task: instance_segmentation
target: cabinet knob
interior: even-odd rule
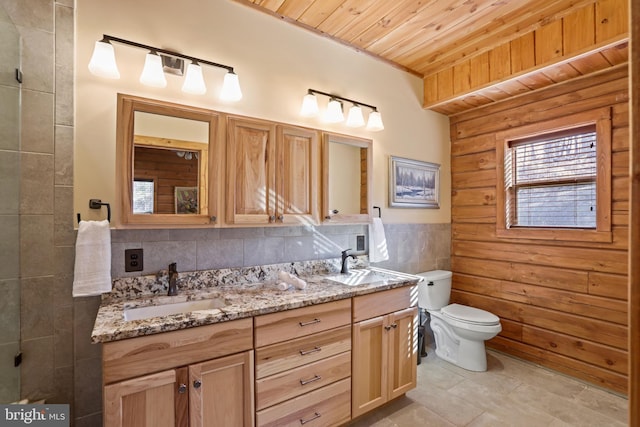
[[[385,326],[384,325],[384,329],[387,331],[389,331],[391,328],[391,326],[387,326],[389,325]]]
[[[283,222],[284,218],[284,216],[285,215],[281,214],[277,217],[278,221]]]
[[[269,222],[274,222],[276,218],[275,215],[271,215],[270,217],[269,215]]]
[[[395,323],[394,323],[390,326],[395,329],[396,329],[398,325]]]
[[[216,223],[217,219],[217,216],[213,215],[215,216],[211,216],[210,219],[210,220],[212,223]]]
[[[201,380],[197,379],[199,380],[194,380],[193,384],[194,388],[198,389],[199,388],[200,388],[202,384]]]
[[[185,384],[180,384],[178,388],[178,393],[183,394],[185,393],[187,389],[187,385]]]

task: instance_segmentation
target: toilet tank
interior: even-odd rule
[[[452,272],[443,270],[435,270],[426,272],[416,274],[423,277],[423,281],[418,284],[418,303],[419,307],[429,310],[438,310],[449,304],[452,282]]]

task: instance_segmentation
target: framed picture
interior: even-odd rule
[[[175,187],[175,198],[174,196],[175,204],[175,214],[199,214],[198,199],[198,191],[197,187]]]
[[[439,175],[440,165],[438,164],[390,156],[389,177],[389,202],[391,207],[422,208],[439,208]]]

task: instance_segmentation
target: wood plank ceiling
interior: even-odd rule
[[[374,56],[393,65],[423,78],[460,64],[472,57],[514,40],[549,23],[560,19],[583,7],[594,4],[595,0],[234,0],[300,26]],[[467,107],[441,108],[444,114],[450,114]]]

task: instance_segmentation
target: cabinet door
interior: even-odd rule
[[[352,367],[352,417],[354,418],[388,401],[388,385],[387,381],[388,373],[387,361],[388,345],[385,317],[381,316],[353,324]]]
[[[412,307],[389,315],[389,325],[391,328],[388,335],[389,343],[388,349],[389,389],[389,398],[390,400],[403,394],[412,389],[416,386],[417,364],[417,319],[418,311],[417,307]]]
[[[265,224],[275,220],[275,124],[267,122],[229,117],[227,127],[227,221],[236,224]]]
[[[308,224],[310,220],[318,223],[318,208],[317,193],[318,183],[317,174],[319,157],[318,152],[318,132],[313,130],[289,126],[278,126],[277,135],[277,158],[276,177],[277,199],[276,217],[279,222],[288,223],[304,222]]]
[[[104,387],[104,425],[111,427],[170,427],[182,424],[176,422],[176,399],[180,395],[186,398],[186,394],[179,394],[178,389],[176,370],[168,370],[162,372],[112,384]]]
[[[190,390],[190,399],[189,411],[191,427],[206,426],[210,427],[243,426],[249,427],[254,425],[254,413],[253,396],[254,392],[253,363],[253,351],[245,352],[189,366]]]

